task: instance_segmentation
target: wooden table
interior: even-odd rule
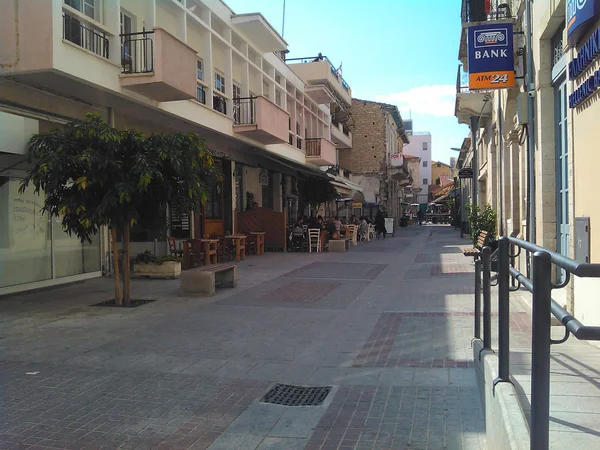
[[[256,240],[256,255],[260,255],[264,254],[264,248],[265,238],[266,232],[250,232],[251,235],[255,236]]]
[[[235,244],[236,254],[236,261],[245,260],[246,258],[245,245],[246,235],[232,235],[230,236],[225,236],[226,239],[234,240]]]
[[[213,264],[217,264],[217,252],[219,240],[217,239],[201,239],[204,248],[205,258],[205,265]]]

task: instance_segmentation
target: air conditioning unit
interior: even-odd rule
[[[524,125],[528,123],[528,94],[525,92],[520,92],[517,97],[517,109],[516,107],[517,112],[516,117],[518,125]]]

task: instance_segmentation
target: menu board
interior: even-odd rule
[[[190,218],[189,214],[181,213],[179,214],[171,210],[170,219],[170,235],[175,238],[190,238]]]

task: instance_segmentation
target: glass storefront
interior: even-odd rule
[[[59,218],[55,217],[51,220],[40,212],[44,201],[44,194],[35,194],[31,185],[24,193],[19,192],[21,180],[16,178],[0,177],[0,288],[55,279],[92,272],[101,271],[100,236],[94,236],[91,244],[82,244],[79,239],[64,232]]]

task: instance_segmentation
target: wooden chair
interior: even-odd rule
[[[234,250],[232,250],[231,241],[223,237],[214,237],[215,239],[219,239],[218,249],[217,250],[217,254],[218,262],[231,261],[233,258]]]
[[[184,249],[182,250],[183,258],[183,268],[188,269],[199,266],[203,265],[205,260],[205,255],[202,244],[200,240],[191,239],[183,242]]]
[[[357,244],[357,228],[359,228],[355,225],[347,225],[346,239],[347,238],[355,247]]]
[[[368,227],[368,241],[376,239],[376,234],[375,227],[373,224],[369,224]]]
[[[183,256],[183,250],[177,248],[177,241],[172,237],[167,237],[168,241],[169,249],[170,254],[174,256]]]
[[[255,235],[252,235],[248,233],[246,233],[246,244],[245,242],[246,251],[250,254],[256,255],[257,253],[257,239]]]
[[[308,248],[309,253],[313,252],[313,248],[316,249],[317,253],[321,251],[321,230],[317,228],[309,228],[308,231],[308,237],[309,241]]]

